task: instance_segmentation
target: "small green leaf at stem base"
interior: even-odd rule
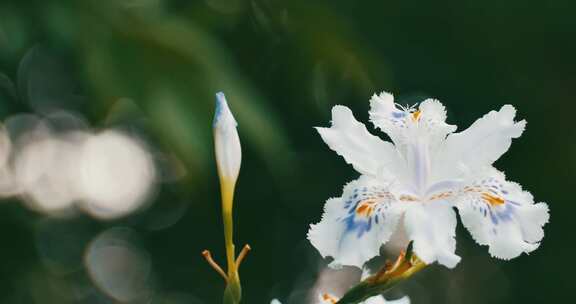
[[[239,278],[236,274],[236,276],[231,277],[228,282],[224,292],[223,304],[239,304],[241,300],[242,295],[242,291]]]

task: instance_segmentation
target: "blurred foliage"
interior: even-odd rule
[[[513,1],[405,1],[207,0],[201,1],[161,0],[0,1],[0,114],[3,119],[22,112],[46,113],[56,107],[79,112],[97,127],[121,124],[139,130],[165,157],[167,176],[183,176],[179,181],[165,183],[149,209],[120,220],[100,222],[87,218],[49,219],[25,209],[14,198],[0,203],[0,303],[115,303],[94,289],[81,265],[84,248],[92,238],[109,227],[128,226],[141,236],[141,246],[150,254],[156,280],[152,303],[218,303],[222,283],[200,257],[203,248],[222,248],[218,188],[212,149],[211,130],[214,93],[224,90],[237,117],[244,150],[243,167],[237,191],[237,244],[250,243],[254,250],[242,268],[245,303],[268,303],[272,297],[286,298],[288,303],[301,303],[324,263],[305,240],[308,224],[319,219],[324,199],[339,194],[342,185],[356,176],[352,169],[325,147],[311,127],[328,124],[331,105],[349,105],[360,120],[366,121],[369,95],[382,89],[397,93],[401,102],[411,104],[431,95],[442,100],[449,110],[449,121],[464,128],[481,115],[506,103],[514,104],[529,123],[526,133],[496,165],[537,197],[551,204],[551,218],[542,247],[533,254],[508,262],[492,260],[460,227],[458,249],[465,259],[453,273],[436,266],[402,288],[418,303],[539,303],[569,300],[574,267],[570,261],[575,247],[571,217],[576,211],[573,193],[576,164],[576,129],[572,124],[574,111],[575,54],[576,4],[566,0],[539,2]],[[47,238],[54,248],[56,261],[47,262],[42,247]],[[214,256],[223,259],[223,249]]]

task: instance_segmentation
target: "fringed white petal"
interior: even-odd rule
[[[341,197],[331,199],[326,202],[324,215],[319,223],[311,225],[308,235],[309,240],[318,250],[323,257],[331,256],[334,260],[331,266],[336,267],[344,265],[361,267],[368,260],[379,254],[380,246],[388,241],[395,230],[403,210],[388,190],[387,185],[367,176],[362,177],[346,185]]]
[[[490,254],[495,257],[503,259],[512,259],[524,252],[529,253],[537,248],[544,235],[543,226],[549,219],[548,206],[544,203],[535,203],[531,194],[523,190],[518,184],[506,181],[504,174],[494,169],[489,169],[477,178],[469,180],[456,199],[456,205],[458,209],[463,223],[477,242],[482,245],[488,245]]]
[[[382,296],[376,296],[370,298],[363,302],[361,303],[364,304],[410,304],[410,298],[407,296],[401,298],[396,300],[387,300]]]
[[[417,123],[421,133],[424,133],[431,138],[428,140],[431,144],[431,149],[435,149],[440,144],[441,144],[448,134],[456,131],[456,125],[451,125],[446,123],[446,111],[441,102],[435,99],[427,99],[419,105],[419,110],[420,114],[417,120]]]
[[[406,127],[406,117],[409,113],[402,109],[397,108],[394,102],[394,96],[387,92],[383,92],[378,95],[374,94],[370,100],[370,106],[371,108],[369,113],[370,119],[375,126],[384,132],[397,144],[402,141]]]
[[[398,108],[394,102],[394,97],[387,92],[383,92],[379,95],[373,95],[370,101],[371,108],[370,112],[370,118],[374,125],[390,136],[390,137],[398,147],[409,143],[415,138],[424,136],[428,138],[434,148],[448,134],[455,131],[456,127],[445,122],[446,118],[446,112],[444,107],[438,100],[432,99],[427,99],[420,104],[418,109],[412,108]]]
[[[382,296],[376,296],[369,298],[363,302],[361,303],[364,304],[381,304],[390,303]]]
[[[420,203],[412,204],[405,212],[404,222],[407,234],[410,240],[414,241],[414,251],[418,257],[428,264],[432,263],[436,261],[441,264],[449,268],[455,267],[460,260],[460,257],[454,254],[456,245],[455,234],[455,230],[457,222],[455,213],[450,204],[445,201],[437,201],[423,204]]]
[[[408,296],[395,300],[387,301],[383,296],[379,295],[380,296],[375,296],[368,299],[364,301],[358,304],[410,304],[410,300]],[[318,304],[333,304],[337,303],[338,299],[331,294],[323,293],[324,294],[319,294],[318,299]],[[279,302],[274,302],[270,304],[282,304]]]
[[[521,136],[526,125],[526,121],[514,122],[516,111],[512,105],[505,105],[498,111],[492,111],[476,121],[467,129],[461,132],[451,134],[446,139],[444,147],[439,152],[436,160],[437,168],[436,176],[443,178],[453,178],[464,172],[474,171],[485,166],[489,166],[508,150],[511,144],[512,139]]]
[[[398,171],[397,167],[401,164],[399,156],[393,145],[369,133],[364,124],[357,121],[354,117],[350,109],[344,106],[334,106],[332,110],[332,126],[329,128],[316,127],[323,140],[327,143],[330,148],[340,155],[360,173],[375,176],[383,174],[392,174],[393,171]]]

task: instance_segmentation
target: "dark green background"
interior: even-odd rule
[[[110,227],[123,226],[134,230],[153,261],[157,297],[152,303],[219,303],[223,282],[203,261],[199,252],[208,247],[219,261],[224,261],[218,187],[212,150],[211,125],[214,92],[223,89],[237,118],[244,152],[235,208],[236,244],[250,243],[254,249],[241,269],[246,303],[267,303],[275,296],[289,303],[302,303],[307,287],[311,287],[323,262],[305,238],[309,223],[319,221],[324,200],[339,194],[344,183],[357,177],[353,169],[326,147],[312,127],[328,125],[331,106],[339,103],[350,107],[361,121],[367,122],[369,95],[382,90],[393,91],[401,103],[414,103],[428,96],[440,99],[448,108],[448,121],[463,129],[483,114],[508,102],[517,107],[519,117],[528,121],[526,132],[495,165],[551,207],[551,217],[542,246],[535,252],[510,261],[495,260],[459,226],[457,251],[464,259],[452,272],[436,265],[400,288],[417,303],[568,303],[573,301],[575,238],[574,234],[576,146],[575,118],[576,52],[576,3],[567,0],[545,1],[405,1],[217,0],[195,1],[158,0],[0,1],[0,70],[1,74],[0,114],[3,120],[17,113],[34,112],[34,98],[52,97],[48,101],[83,114],[97,128],[119,124],[137,128],[158,150],[175,155],[184,165],[188,174],[177,182],[164,183],[149,209],[119,220],[103,222],[84,217],[53,219],[28,210],[14,198],[0,203],[0,303],[115,303],[101,295],[74,301],[66,286],[91,285],[80,266],[83,248],[92,237]],[[47,222],[55,229],[50,241],[64,246],[62,267],[72,271],[55,271],[37,256],[38,227]],[[120,97],[131,98],[138,107],[120,110],[119,118],[109,118]],[[180,219],[163,228],[153,224],[163,215]],[[163,294],[182,294],[183,302],[159,300]],[[48,288],[51,282],[59,282],[61,289]]]

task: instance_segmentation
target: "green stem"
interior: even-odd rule
[[[227,263],[227,285],[224,294],[224,304],[236,304],[240,303],[241,295],[241,287],[235,255],[235,246],[233,240],[233,201],[235,184],[221,179],[222,210],[224,226],[224,233]]]
[[[234,189],[225,189],[226,187],[222,187],[222,210],[224,229],[224,234],[225,244],[227,263],[228,272],[228,276],[232,275],[232,273],[236,271],[235,254],[235,248],[233,240],[233,218],[232,209],[233,193]]]

